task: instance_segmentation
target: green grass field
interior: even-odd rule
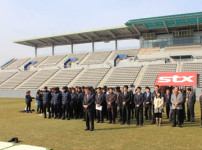
[[[19,111],[24,109],[25,107],[24,99],[14,99],[2,98],[0,101],[0,141],[8,141],[12,137],[18,137],[22,141],[21,144],[26,144],[47,147],[52,148],[55,150],[66,150],[72,149],[85,150],[104,149],[108,150],[115,149],[157,149],[155,150],[164,149],[169,149],[198,150],[202,149],[202,128],[199,128],[200,122],[200,115],[199,102],[197,102],[195,106],[196,122],[190,123],[185,122],[183,128],[172,128],[168,120],[163,119],[163,123],[162,127],[156,127],[156,125],[151,125],[150,121],[145,121],[143,127],[135,127],[135,119],[133,119],[130,126],[117,124],[113,125],[105,123],[103,124],[95,124],[95,131],[93,132],[87,131],[89,132],[84,131],[85,127],[85,123],[81,120],[58,120],[50,119],[52,120],[45,119],[41,116],[35,113],[30,114],[24,113],[19,113]],[[35,110],[34,103],[33,101],[32,105]],[[165,119],[165,112],[163,115]]]

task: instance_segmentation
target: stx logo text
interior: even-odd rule
[[[182,76],[175,75],[171,76],[163,76],[159,77],[158,83],[159,82],[165,82],[163,83],[167,82],[165,83],[172,82],[178,83],[189,82],[195,82],[191,79],[195,76]]]

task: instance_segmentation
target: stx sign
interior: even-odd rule
[[[159,73],[156,81],[155,85],[164,86],[197,86],[197,72],[171,72],[167,73],[163,72],[165,73]]]

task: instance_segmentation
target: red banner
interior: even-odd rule
[[[197,86],[197,72],[169,72],[165,73],[167,72],[161,72],[163,73],[159,73],[156,81],[155,85],[164,86]]]

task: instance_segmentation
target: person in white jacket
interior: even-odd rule
[[[157,126],[161,126],[162,120],[162,112],[164,104],[164,99],[165,98],[161,97],[161,93],[159,92],[158,92],[156,97],[154,99],[154,109],[155,107],[154,111],[156,119]]]

